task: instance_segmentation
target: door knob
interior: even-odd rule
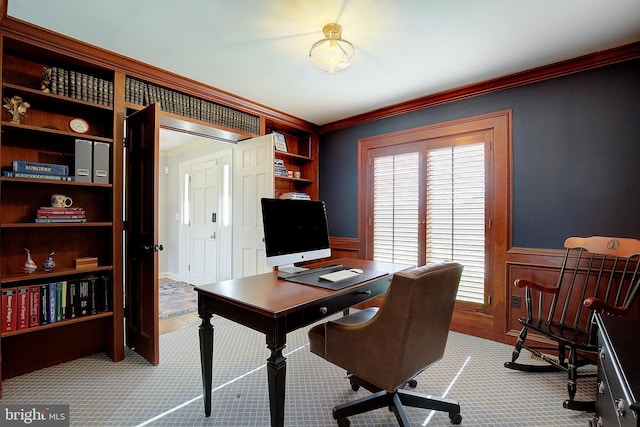
[[[216,233],[215,231],[210,235],[210,239],[216,239]]]
[[[150,245],[146,244],[148,245],[144,245],[144,250],[147,252],[154,252],[163,251],[163,249],[164,249],[162,244],[158,245]]]

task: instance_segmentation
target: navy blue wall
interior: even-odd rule
[[[640,238],[640,199],[638,189],[640,181],[640,60],[635,60],[421,110],[321,135],[319,162],[319,196],[326,202],[331,236],[357,238],[357,153],[358,139],[508,109],[513,110],[513,246],[535,248],[561,248],[567,236],[609,235]]]

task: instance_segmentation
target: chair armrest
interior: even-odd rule
[[[595,297],[587,297],[583,303],[584,306],[590,310],[602,312],[618,316],[626,316],[629,310],[627,307],[620,307],[611,305],[600,299]]]
[[[550,286],[544,285],[524,279],[515,279],[514,285],[519,288],[526,288],[528,287],[536,290],[540,292],[545,293],[558,294],[559,288],[555,286]]]

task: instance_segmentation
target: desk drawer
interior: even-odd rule
[[[310,306],[302,311],[294,313],[288,316],[287,321],[288,330],[293,330],[310,324],[363,302],[382,294],[386,292],[391,282],[391,276],[375,280],[375,281],[350,292],[346,292],[339,296]]]

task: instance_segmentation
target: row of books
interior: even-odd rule
[[[37,211],[35,222],[38,223],[81,223],[86,222],[85,209],[80,207],[75,208],[67,207],[57,208],[59,207],[40,207]]]
[[[43,284],[2,289],[1,314],[2,312],[1,332],[9,332],[59,322],[64,320],[112,311],[112,286],[109,274],[97,277],[93,276]]]
[[[187,95],[133,78],[127,77],[125,85],[125,98],[127,102],[144,106],[159,103],[163,111],[198,120],[238,130],[257,135],[260,133],[260,121],[258,116],[251,115],[229,107]]]
[[[55,180],[64,181],[73,181],[74,177],[69,175],[69,167],[65,165],[50,163],[33,162],[18,160],[12,160],[12,171],[3,171],[3,175],[7,177]]]
[[[113,106],[113,83],[114,82],[74,70],[70,70],[60,67],[44,67],[43,71],[43,75],[48,75],[50,80],[50,93],[65,96],[72,98],[107,106]]]

